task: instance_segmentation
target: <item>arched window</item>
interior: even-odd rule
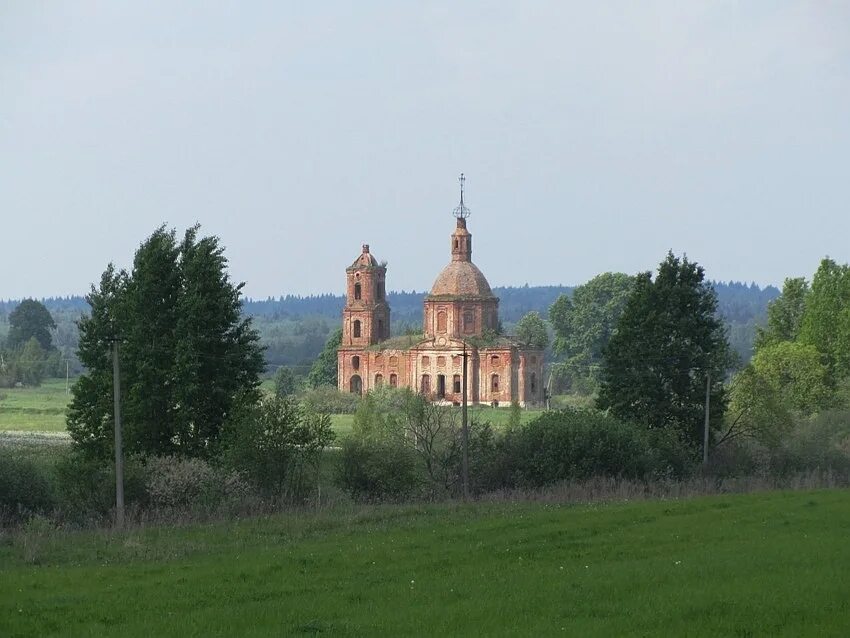
[[[430,375],[426,374],[421,375],[420,392],[424,395],[429,395],[431,392],[431,380]]]
[[[474,332],[474,315],[472,311],[466,310],[463,314],[463,329],[464,333],[470,333]]]
[[[352,368],[355,370],[359,370],[360,364],[360,356],[356,355],[352,357]]]
[[[445,333],[447,328],[447,319],[445,311],[439,311],[437,314],[437,332],[441,333]]]
[[[378,327],[377,325],[378,331],[378,335],[376,335],[380,338],[384,338],[384,327],[382,319],[378,319]]]
[[[379,373],[380,374],[376,374],[375,379],[375,387],[381,387],[383,383],[383,375]]]
[[[362,297],[362,290],[361,283],[357,282],[354,286],[354,299],[359,301]]]
[[[361,337],[361,324],[360,320],[355,320],[353,323],[353,335],[356,339],[357,338]]]
[[[457,374],[453,376],[453,391],[455,394],[459,394],[462,392],[461,379],[460,375]]]
[[[385,283],[384,281],[380,281],[378,282],[377,291],[377,299],[379,300],[383,300],[385,296]]]
[[[494,373],[491,377],[491,388],[490,386],[491,392],[495,393],[500,391],[499,381],[499,375]]]
[[[360,375],[353,375],[350,379],[349,387],[350,389],[350,393],[355,394],[362,395],[362,381]]]
[[[530,390],[532,395],[536,394],[536,390],[537,382],[536,373],[532,372],[530,375]]]
[[[397,387],[398,383],[398,379],[397,375],[393,373],[394,374],[390,374],[389,382],[391,387]]]

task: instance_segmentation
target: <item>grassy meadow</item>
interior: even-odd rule
[[[71,397],[66,391],[66,379],[47,379],[38,387],[0,389],[0,430],[36,432],[62,432],[66,430],[65,419],[66,409]]]
[[[66,430],[65,417],[67,406],[71,398],[70,394],[66,393],[64,379],[47,379],[38,387],[0,389],[0,431],[37,432],[62,432]],[[471,406],[469,410],[470,418],[489,422],[496,427],[502,427],[508,424],[509,412],[508,407],[496,408],[485,406]],[[332,423],[338,437],[345,437],[351,433],[354,416],[350,414],[332,415]],[[522,419],[524,423],[541,413],[537,410],[523,410]],[[264,391],[270,393],[274,391],[273,380],[265,380],[261,386]]]
[[[195,527],[135,529],[127,532],[56,532],[37,525],[0,541],[0,635],[183,635],[477,635],[500,636],[563,635],[599,636],[620,635],[842,636],[850,632],[850,552],[850,492],[835,489],[576,506],[497,502],[461,505],[349,507],[318,514],[306,513]]]

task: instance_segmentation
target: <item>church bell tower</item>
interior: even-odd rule
[[[346,304],[343,311],[343,347],[363,347],[375,344],[390,337],[390,309],[386,301],[386,264],[380,264],[370,252],[369,245],[364,244],[360,255],[351,266],[346,269],[347,283]]]

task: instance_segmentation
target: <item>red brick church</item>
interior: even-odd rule
[[[543,402],[543,350],[523,346],[510,337],[499,335],[498,299],[493,293],[484,275],[472,261],[472,236],[466,222],[469,212],[463,201],[463,176],[461,176],[461,200],[454,212],[458,224],[451,236],[451,260],[438,276],[424,302],[423,335],[390,338],[390,309],[386,299],[386,266],[378,262],[366,244],[355,262],[346,269],[347,283],[347,300],[343,313],[343,339],[338,354],[338,381],[340,390],[360,394],[384,384],[394,387],[411,387],[432,400],[458,404],[462,401],[462,356],[465,344],[468,355],[468,399],[470,403],[507,404],[515,400],[521,405],[535,405]]]

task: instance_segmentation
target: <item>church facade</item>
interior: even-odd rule
[[[346,304],[343,311],[343,338],[338,353],[338,382],[340,390],[360,394],[385,384],[394,387],[410,387],[433,401],[460,404],[462,399],[463,352],[467,353],[468,403],[502,405],[516,401],[521,405],[540,405],[543,401],[544,353],[542,349],[528,347],[507,336],[499,335],[498,299],[493,293],[484,275],[472,261],[472,236],[467,227],[468,209],[464,206],[462,189],[461,202],[455,213],[457,224],[451,236],[451,261],[439,274],[424,301],[423,335],[390,337],[390,309],[386,299],[386,266],[378,262],[366,244],[355,262],[346,269]]]

